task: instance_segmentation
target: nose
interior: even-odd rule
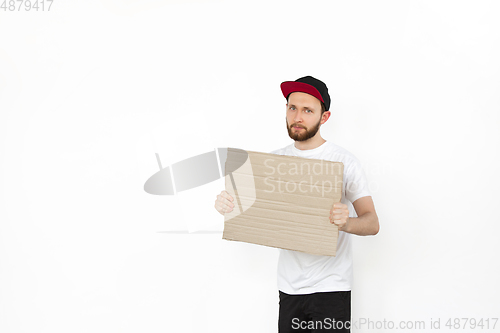
[[[300,114],[300,112],[296,112],[296,114],[294,116],[294,123],[300,123],[302,122],[302,118]]]

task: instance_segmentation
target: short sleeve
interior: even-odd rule
[[[350,162],[346,169],[345,176],[345,195],[346,199],[352,203],[358,199],[365,196],[371,196],[368,185],[368,182],[363,169],[360,162],[354,157]]]

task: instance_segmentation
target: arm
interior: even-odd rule
[[[339,226],[339,230],[353,234],[364,236],[367,235],[376,235],[379,230],[379,224],[378,217],[375,211],[374,204],[371,196],[365,196],[354,201],[353,205],[357,213],[358,217],[348,217],[347,205],[340,203],[335,203],[332,209],[331,221]]]

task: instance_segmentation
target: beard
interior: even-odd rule
[[[295,123],[289,126],[287,121],[287,127],[288,133],[291,139],[295,141],[305,141],[315,136],[319,129],[320,128],[321,118],[320,119],[317,124],[310,129],[302,125],[299,125]],[[304,129],[305,130],[298,130],[293,129],[294,126],[298,126]]]

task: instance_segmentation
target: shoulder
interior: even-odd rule
[[[276,149],[268,153],[271,153],[269,154],[285,155],[291,148],[293,144],[291,144],[282,148]]]
[[[327,141],[328,146],[325,148],[327,148],[327,152],[329,156],[332,160],[337,161],[343,162],[346,167],[350,166],[351,165],[355,165],[360,164],[360,162],[356,156],[346,149],[329,141]]]

